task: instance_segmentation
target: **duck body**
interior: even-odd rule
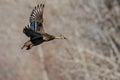
[[[24,46],[23,45],[22,49],[25,47],[27,47],[26,50],[28,50],[32,48],[34,46],[36,46],[44,42],[50,41],[56,38],[54,36],[47,33],[42,33],[42,34],[37,32],[31,29],[33,28],[29,27],[29,25],[23,29],[23,33],[27,36],[30,37],[30,40],[24,43]]]
[[[34,46],[38,45],[46,41],[42,39],[44,38],[42,37],[35,37],[37,38],[30,39],[30,40]]]
[[[29,40],[33,43],[31,44],[34,44],[34,46],[38,45],[44,42],[50,41],[55,39],[56,38],[52,35],[45,33],[43,34],[39,34],[39,37],[34,37]]]

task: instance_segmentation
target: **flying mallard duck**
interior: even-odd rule
[[[50,41],[56,39],[68,39],[62,35],[57,36],[51,35],[45,32],[43,28],[43,14],[44,4],[39,4],[36,6],[35,7],[32,11],[31,15],[30,16],[30,25],[25,26],[24,30],[23,28],[23,33],[28,37],[30,37],[30,40],[24,43],[23,47],[21,48],[22,50],[25,46],[27,51],[28,50],[32,48],[32,47],[40,44],[44,42]]]

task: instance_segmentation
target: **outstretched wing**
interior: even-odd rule
[[[40,37],[42,37],[42,35],[32,30],[29,26],[30,25],[24,27],[26,28],[23,29],[23,33],[27,36],[31,38]]]
[[[44,4],[39,4],[36,6],[35,7],[32,12],[30,16],[30,25],[31,29],[42,34],[43,32],[44,34],[43,23],[42,25],[43,21],[43,14]]]

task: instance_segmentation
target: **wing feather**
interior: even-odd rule
[[[30,25],[31,29],[32,29],[37,32],[42,33],[44,33],[43,24],[42,26],[43,20],[43,14],[44,4],[39,4],[36,6],[35,7],[32,11],[31,15],[30,16]],[[34,25],[33,26],[33,24],[34,24]]]
[[[26,28],[23,29],[23,33],[27,36],[31,38],[37,37],[41,37],[42,35],[32,30],[29,26],[30,25],[24,27]]]

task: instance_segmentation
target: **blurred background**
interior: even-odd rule
[[[119,80],[120,78],[120,0],[44,0],[6,0],[0,0],[0,80]],[[46,3],[45,4],[44,13],[44,27],[45,31],[51,34],[61,33],[66,36],[70,40],[55,40],[48,42],[46,42],[38,46],[34,47],[30,51],[25,50],[21,50],[22,45],[29,39],[22,33],[24,28],[29,22],[29,17],[33,8],[38,4],[42,2]]]

